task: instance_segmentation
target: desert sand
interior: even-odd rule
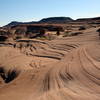
[[[13,40],[10,44],[6,43],[0,45],[0,75],[1,73],[0,82],[0,100],[100,100],[100,42],[99,37],[97,31],[96,33],[97,28],[92,28],[85,30],[84,33],[77,36],[67,37],[59,37],[54,40],[50,41],[46,41],[33,39],[22,39],[22,40],[18,42],[13,42]],[[12,75],[14,77],[11,79]]]

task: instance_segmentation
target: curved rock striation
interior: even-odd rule
[[[89,100],[87,99],[94,100],[99,100],[100,98],[100,49],[100,45],[97,34],[96,34],[94,29],[92,30],[88,30],[83,34],[79,36],[74,37],[57,39],[49,42],[48,41],[30,40],[22,40],[16,43],[9,47],[8,45],[6,46],[0,47],[0,66],[4,68],[5,70],[6,71],[0,70],[0,76],[2,76],[2,73],[6,73],[3,75],[7,75],[8,71],[12,69],[16,70],[16,72],[19,72],[17,76],[13,78],[14,79],[7,83],[0,77],[0,98],[3,100]]]

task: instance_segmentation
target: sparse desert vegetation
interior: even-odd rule
[[[82,30],[86,30],[86,27],[84,26],[80,26],[79,30],[81,31]]]
[[[0,100],[100,100],[100,0],[0,0]]]
[[[20,24],[12,25],[10,24],[0,29],[0,99],[3,100],[26,100],[24,99],[31,100],[89,100],[87,99],[94,100],[99,100],[100,98],[99,93],[98,95],[100,88],[99,74],[100,64],[100,40],[99,40],[97,32],[98,32],[100,36],[100,25],[96,23],[94,28],[94,23],[90,23],[85,22],[82,20],[80,25],[80,20],[77,20],[69,22],[69,18],[67,22],[65,24],[63,20],[61,24],[61,17],[60,19],[60,23],[56,22],[55,17],[53,20],[54,23],[50,23],[51,18],[46,22],[47,19],[43,19],[41,25],[40,23],[30,24]],[[16,22],[12,23],[15,24]]]

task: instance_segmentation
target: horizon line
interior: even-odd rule
[[[12,22],[19,22],[23,23],[27,22],[25,23],[30,22],[37,22],[43,19],[49,18],[53,18],[53,16],[52,16],[48,17],[44,17],[37,19],[24,21],[19,21],[15,20],[11,21],[6,24],[2,25],[0,25],[0,27],[2,27]],[[100,16],[92,17],[93,16],[89,17],[83,17],[75,18],[69,17],[67,18],[70,18],[74,20],[81,19],[96,18],[100,17]],[[54,16],[55,17],[66,17],[68,16]]]

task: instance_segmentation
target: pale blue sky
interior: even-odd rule
[[[100,16],[100,0],[0,0],[0,26],[4,25],[12,21],[30,21],[39,20],[43,18],[47,17],[62,16],[71,17],[75,19],[85,17],[96,17]]]

